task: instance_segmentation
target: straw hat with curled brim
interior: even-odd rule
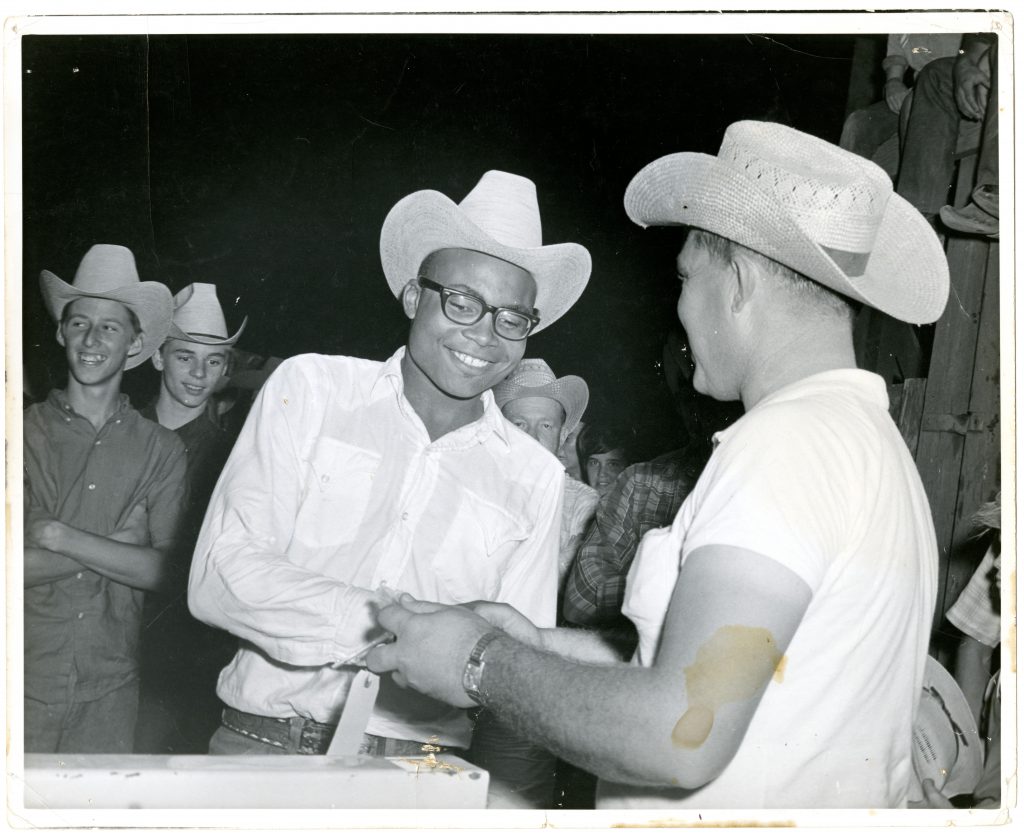
[[[558,378],[543,359],[523,359],[509,375],[493,389],[493,396],[500,409],[513,400],[529,397],[549,398],[559,403],[564,410],[565,416],[560,435],[561,444],[580,422],[589,400],[589,389],[582,377],[571,375]]]
[[[247,322],[247,316],[233,336],[228,336],[225,318],[217,297],[215,285],[206,283],[192,283],[174,296],[174,311],[168,337],[211,346],[234,345],[244,329]]]
[[[927,659],[919,706],[913,728],[912,760],[914,776],[911,780],[909,800],[919,802],[924,794],[920,783],[929,778],[944,796],[951,797],[972,792],[981,778],[984,758],[976,722],[962,690],[950,674],[939,662],[929,655]]]
[[[40,277],[41,290],[47,309],[56,322],[60,322],[66,305],[78,298],[89,297],[118,301],[133,311],[140,322],[142,345],[140,352],[128,358],[125,365],[126,370],[136,367],[144,362],[156,351],[166,338],[171,320],[173,305],[170,290],[160,282],[140,281],[132,252],[125,247],[111,244],[96,244],[90,248],[83,258],[77,270],[72,284],[68,284],[48,270],[42,270]]]
[[[678,153],[659,158],[642,169],[628,186],[624,201],[628,217],[641,226],[685,225],[710,231],[758,252],[835,291],[915,325],[934,321],[943,313],[949,293],[949,268],[938,237],[922,215],[892,189],[891,181],[879,166],[825,141],[780,124],[742,120],[727,127],[718,155]]]
[[[481,252],[512,263],[531,273],[537,285],[536,308],[540,321],[534,332],[538,332],[562,316],[577,300],[589,280],[591,260],[588,250],[575,242],[542,246],[541,222],[535,184],[527,178],[500,171],[488,171],[458,205],[443,194],[430,190],[417,191],[400,200],[391,210],[383,223],[380,244],[382,266],[392,292],[398,297],[406,284],[417,277],[420,266],[428,255],[441,249],[460,248]]]

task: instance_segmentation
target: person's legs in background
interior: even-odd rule
[[[946,203],[955,165],[954,156],[961,119],[953,94],[953,58],[941,58],[931,62],[923,68],[916,79],[913,103],[908,120],[896,190],[931,221]]]

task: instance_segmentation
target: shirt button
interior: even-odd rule
[[[403,512],[401,516],[402,521],[406,521],[408,519],[409,513],[407,512]]]
[[[114,421],[116,424],[120,424],[122,422],[121,419],[118,419]]]
[[[76,578],[80,580],[83,576],[83,574],[84,573],[80,572],[76,574]]]
[[[95,483],[91,483],[88,485],[88,489],[91,490],[95,490],[96,486],[96,484]]]
[[[100,440],[96,440],[94,445],[97,446],[101,445],[101,441]]]
[[[78,619],[80,620],[84,618],[84,612],[79,612],[77,616]]]

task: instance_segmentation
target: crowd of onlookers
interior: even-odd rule
[[[933,534],[919,479],[878,406],[875,382],[852,367],[852,298],[917,324],[937,319],[949,278],[921,263],[935,257],[935,228],[998,236],[994,37],[893,35],[885,62],[884,100],[849,117],[840,146],[879,162],[921,217],[886,217],[920,248],[921,286],[898,301],[863,297],[857,281],[877,238],[865,237],[860,265],[835,263],[823,243],[778,278],[783,249],[754,250],[770,233],[743,243],[744,227],[684,213],[678,224],[695,228],[678,257],[682,330],[667,335],[662,368],[686,442],[638,460],[636,433],[591,410],[587,375],[559,374],[542,358],[524,358],[527,337],[568,311],[587,283],[591,259],[577,243],[542,246],[533,182],[490,171],[458,206],[432,190],[413,193],[394,206],[381,231],[381,259],[389,286],[410,321],[409,341],[384,363],[315,355],[268,359],[237,347],[246,322],[229,329],[214,285],[194,282],[177,293],[140,277],[129,249],[98,243],[84,255],[71,284],[44,269],[40,287],[67,362],[67,385],[33,397],[25,412],[25,747],[28,752],[324,753],[354,675],[411,639],[390,624],[401,590],[438,607],[488,601],[480,616],[505,623],[475,643],[461,681],[473,711],[407,676],[386,677],[360,752],[383,755],[454,751],[491,772],[491,807],[594,807],[596,783],[581,741],[553,736],[485,687],[485,652],[497,640],[489,673],[518,657],[527,669],[594,637],[583,664],[650,672],[678,602],[670,599],[687,537],[713,536],[693,558],[708,594],[722,590],[706,553],[731,555],[773,578],[758,611],[792,638],[813,593],[836,594],[835,566],[817,563],[828,548],[855,557],[817,515],[845,530],[847,505],[826,487],[804,496],[793,482],[822,477],[814,462],[838,441],[816,417],[805,422],[819,445],[806,455],[803,435],[770,415],[847,417],[861,407],[870,418],[847,427],[854,436],[870,421],[885,442],[866,442],[907,511],[888,520],[908,559],[922,569],[906,621],[926,621]],[[945,617],[962,635],[949,678],[929,660],[913,735],[912,805],[999,804],[999,499],[978,514],[978,535],[988,548],[971,582]],[[815,210],[822,186],[855,205],[866,192],[889,195],[859,160],[819,140],[776,126],[741,122],[728,130],[717,165],[748,155],[745,171],[762,165]],[[674,750],[699,748],[714,729],[714,710],[781,680],[786,660],[771,652],[749,694],[724,697],[687,677],[691,707],[672,728]],[[967,207],[945,206],[958,134],[970,120],[982,124],[977,184]],[[149,362],[161,383],[151,402],[132,404],[121,388],[124,372]],[[793,538],[792,564],[765,556],[749,523]],[[803,143],[820,169],[792,171],[772,155],[782,140]],[[533,658],[535,628],[558,632],[561,649]],[[730,301],[717,300],[706,275],[717,269],[736,282]],[[908,625],[896,659],[913,657],[928,639]],[[637,202],[630,217],[652,224],[676,222]],[[720,651],[732,624],[715,631],[697,654]],[[794,328],[807,323],[806,350],[791,354]],[[790,506],[816,508],[814,520],[788,518]],[[673,177],[694,162],[665,157]],[[629,768],[612,788],[628,799]],[[750,710],[751,734],[770,743]],[[908,666],[898,674],[908,690],[916,679]],[[863,778],[867,797],[885,779]],[[856,469],[839,440],[838,462]],[[771,458],[750,450],[774,442]],[[812,234],[782,225],[773,234]],[[707,465],[723,436],[727,449]],[[847,181],[829,180],[844,165]]]

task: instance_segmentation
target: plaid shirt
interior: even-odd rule
[[[669,525],[696,482],[708,456],[707,450],[692,444],[682,449],[667,453],[652,461],[632,465],[621,474],[609,493],[600,502],[595,520],[584,538],[567,580],[562,613],[568,622],[579,625],[599,625],[615,623],[620,619],[627,574],[641,539],[649,530]]]

